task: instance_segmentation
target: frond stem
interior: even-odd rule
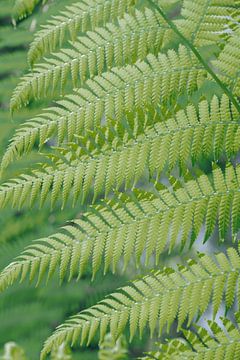
[[[160,6],[156,4],[153,0],[148,0],[149,2],[160,14],[170,27],[182,40],[185,45],[191,50],[199,61],[204,67],[206,70],[212,77],[221,88],[231,101],[234,105],[240,114],[240,105],[238,101],[233,94],[224,84],[215,73],[208,64],[203,58],[192,42],[187,39],[178,29],[176,25],[172,22],[161,8]]]

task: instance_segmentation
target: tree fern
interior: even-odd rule
[[[123,184],[128,189],[136,184],[147,169],[150,174],[160,174],[167,164],[170,171],[178,162],[181,166],[191,159],[196,161],[204,156],[212,156],[216,159],[222,154],[226,154],[228,158],[237,153],[239,148],[239,126],[238,115],[225,96],[220,101],[215,97],[210,104],[205,100],[200,103],[198,110],[193,106],[188,106],[186,110],[177,112],[175,118],[162,122],[158,122],[159,114],[149,118],[156,125],[147,127],[145,131],[136,137],[121,140],[121,135],[117,128],[109,140],[109,128],[100,137],[102,144],[98,142],[100,133],[96,134],[93,150],[93,154],[90,148],[86,153],[81,150],[86,144],[89,134],[80,144],[79,149],[80,153],[70,164],[67,156],[65,162],[61,160],[51,167],[45,167],[44,171],[35,171],[32,176],[24,176],[2,185],[0,189],[0,206],[5,206],[7,202],[12,201],[13,206],[21,207],[29,198],[26,194],[32,193],[30,204],[35,202],[36,196],[40,195],[42,205],[46,197],[44,193],[49,189],[52,193],[52,205],[56,202],[57,198],[61,195],[60,191],[62,188],[62,200],[64,206],[69,196],[73,186],[73,202],[75,203],[80,195],[83,201],[93,188],[95,200],[102,192],[106,197],[114,187],[117,191]],[[8,151],[3,160],[3,165],[10,157]],[[134,118],[134,122],[141,122],[140,116]],[[200,138],[204,147],[197,147]],[[77,152],[76,147],[73,152]]]
[[[0,273],[0,292],[19,280],[36,280],[37,285],[57,272],[61,283],[68,280],[81,278],[90,264],[93,279],[99,270],[117,272],[121,266],[124,272],[131,266],[144,276],[119,289],[93,307],[82,311],[62,325],[46,341],[41,357],[45,358],[50,351],[66,342],[75,345],[90,344],[99,331],[100,344],[108,332],[115,343],[125,330],[132,339],[138,331],[140,339],[147,327],[154,336],[170,332],[174,323],[187,340],[185,345],[174,339],[151,355],[175,358],[220,358],[231,360],[238,356],[237,332],[225,321],[231,342],[212,324],[213,340],[201,328],[196,338],[191,331],[192,323],[200,318],[208,310],[216,317],[223,304],[227,311],[239,303],[239,278],[240,260],[238,252],[232,248],[215,255],[197,255],[196,247],[200,240],[210,241],[217,228],[221,245],[227,247],[230,233],[234,247],[239,234],[240,214],[239,117],[240,105],[238,97],[239,87],[238,55],[239,43],[239,0],[207,0],[179,2],[180,8],[169,16],[161,6],[165,1],[98,0],[82,1],[65,8],[37,33],[29,52],[29,61],[33,71],[24,76],[12,95],[10,107],[13,112],[36,100],[42,100],[50,106],[39,115],[24,121],[14,135],[2,159],[1,172],[17,158],[30,153],[38,145],[45,156],[38,167],[29,172],[29,168],[16,178],[4,182],[0,187],[0,207],[11,206],[20,208],[28,203],[33,206],[39,201],[41,207],[50,194],[52,207],[61,205],[63,209],[71,196],[74,206],[80,202],[85,206],[83,212],[56,233],[33,242]],[[163,268],[163,263],[173,254],[178,254],[182,264],[177,268]],[[156,269],[145,275],[154,258]],[[49,53],[48,57],[35,65],[41,56]],[[182,249],[191,259],[186,263]]]
[[[187,317],[189,325],[196,315],[204,313],[212,299],[213,305],[213,312],[216,314],[224,297],[228,306],[232,306],[235,296],[235,292],[239,276],[239,255],[232,249],[228,249],[228,257],[221,253],[217,255],[215,261],[206,255],[201,257],[196,261],[189,261],[189,266],[176,271],[168,269],[148,275],[141,280],[137,280],[132,284],[120,289],[94,307],[87,309],[59,327],[53,335],[46,341],[42,354],[42,359],[50,351],[52,347],[67,338],[73,344],[81,339],[81,344],[90,343],[96,332],[100,330],[100,341],[103,337],[109,327],[112,335],[116,340],[128,324],[130,330],[130,339],[139,331],[140,337],[145,327],[149,327],[151,334],[157,328],[161,335],[164,325],[169,329],[176,317],[180,329]],[[228,296],[224,286],[231,282],[230,289],[228,286]]]
[[[205,225],[205,239],[208,239],[215,229],[216,222],[218,218],[219,236],[223,241],[231,221],[233,237],[239,229],[239,182],[240,170],[239,166],[235,174],[234,168],[228,167],[224,177],[219,169],[213,170],[213,184],[211,184],[206,176],[201,176],[195,181],[188,181],[183,187],[176,190],[174,195],[168,190],[163,190],[157,193],[157,198],[149,195],[150,199],[144,199],[126,202],[121,206],[121,201],[114,206],[111,202],[103,206],[94,208],[81,219],[76,219],[64,228],[63,232],[55,234],[48,238],[39,240],[25,250],[20,257],[6,267],[0,276],[0,290],[3,290],[19,278],[21,282],[28,275],[31,281],[38,275],[38,284],[47,272],[49,279],[59,264],[59,275],[61,282],[67,273],[70,280],[74,276],[81,277],[90,259],[92,263],[92,271],[94,276],[104,261],[104,273],[111,267],[114,272],[122,255],[124,262],[125,270],[133,254],[138,265],[144,251],[146,251],[146,264],[154,252],[158,263],[160,254],[167,249],[170,253],[180,242],[183,249],[191,236],[191,243],[196,239],[204,223]]]
[[[162,21],[157,14],[148,9],[144,14],[136,10],[135,16],[125,15],[124,19],[119,21],[119,26],[116,26],[111,23],[106,25],[106,28],[96,28],[94,32],[88,32],[86,37],[80,37],[75,41],[71,43],[71,48],[61,49],[60,53],[55,53],[53,58],[46,59],[45,63],[39,64],[33,68],[33,72],[23,78],[15,91],[14,98],[14,102],[17,102],[19,98],[28,98],[33,90],[36,89],[36,97],[46,96],[49,90],[55,91],[54,87],[61,84],[61,93],[63,91],[69,75],[71,78],[73,87],[77,87],[83,83],[89,73],[92,77],[95,75],[101,75],[105,70],[109,70],[114,66],[120,66],[129,63],[133,63],[138,59],[144,60],[145,56],[150,52],[157,54],[161,48],[161,44],[166,40],[169,29]]]
[[[155,359],[159,360],[164,359],[195,359],[199,360],[207,357],[214,360],[225,359],[238,359],[240,355],[239,328],[239,313],[234,315],[238,326],[237,326],[231,321],[226,318],[221,318],[221,328],[218,323],[213,321],[208,321],[208,323],[211,333],[204,328],[196,325],[193,330],[182,329],[183,338],[171,340],[166,344],[161,344],[159,351],[154,352],[150,352],[147,356],[141,359],[148,360]]]
[[[231,37],[221,53],[218,59],[213,62],[213,63],[217,70],[220,74],[221,78],[226,82],[234,93],[238,96],[240,95],[240,76],[239,72],[240,58],[240,52],[239,41],[238,41],[240,33],[240,29],[238,27]]]
[[[181,14],[183,17],[178,24],[181,31],[186,37],[188,37],[195,46],[203,46],[215,44],[218,41],[223,41],[223,36],[231,32],[231,26],[234,21],[236,11],[239,7],[239,2],[234,0],[201,0],[194,4],[191,0],[184,0]]]
[[[62,44],[67,33],[73,41],[75,40],[78,32],[85,32],[89,27],[89,22],[92,30],[97,26],[103,25],[109,21],[120,17],[134,5],[134,0],[93,0],[89,1],[85,1],[77,2],[71,5],[67,6],[65,10],[59,15],[57,15],[51,19],[47,25],[43,26],[43,29],[38,32],[30,48],[28,58],[31,65],[44,53],[53,51],[58,44]]]

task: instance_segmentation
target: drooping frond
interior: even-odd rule
[[[13,12],[13,16],[15,20],[20,20],[27,16],[31,14],[36,6],[41,0],[16,0],[14,6]],[[44,0],[43,2],[45,2]]]
[[[240,321],[240,314],[236,312],[235,317],[238,327],[233,322],[226,318],[221,318],[221,324],[213,321],[208,321],[208,325],[211,331],[211,333],[206,330],[205,328],[195,325],[192,330],[188,330],[182,329],[183,338],[169,340],[166,344],[161,344],[159,351],[154,351],[149,353],[141,360],[150,360],[154,359],[159,360],[200,360],[204,359],[219,360],[236,360],[240,358],[240,333],[239,329]]]
[[[0,292],[19,278],[24,279],[28,276],[31,281],[38,275],[38,284],[46,273],[50,277],[59,265],[59,275],[61,280],[68,275],[70,280],[76,274],[79,278],[83,273],[86,265],[91,261],[93,277],[103,263],[105,272],[111,267],[114,272],[119,261],[123,256],[125,269],[134,253],[137,264],[138,264],[144,251],[146,253],[146,264],[154,253],[158,262],[161,253],[167,249],[170,253],[179,243],[183,249],[191,238],[191,244],[197,237],[204,224],[205,226],[205,240],[209,238],[213,232],[218,219],[219,237],[223,240],[231,223],[233,236],[239,230],[240,194],[240,166],[235,169],[229,165],[224,176],[220,169],[213,170],[213,184],[205,174],[196,179],[186,182],[183,187],[176,190],[173,195],[169,189],[159,191],[157,198],[144,196],[143,199],[105,203],[101,206],[94,207],[80,219],[76,219],[62,229],[62,232],[40,240],[27,248],[17,259],[4,269],[0,276]]]
[[[149,52],[156,54],[160,51],[162,43],[166,40],[169,29],[163,22],[158,14],[146,9],[145,13],[136,10],[135,16],[130,16],[125,13],[124,19],[119,21],[119,26],[112,24],[107,24],[105,28],[98,28],[93,32],[88,32],[87,36],[81,37],[71,44],[71,48],[62,49],[59,53],[52,54],[52,58],[46,59],[45,63],[39,64],[33,68],[33,72],[23,77],[13,94],[14,103],[18,103],[22,99],[30,98],[32,91],[38,99],[45,96],[51,91],[54,92],[56,87],[62,93],[69,77],[71,78],[72,86],[76,88],[83,84],[88,76],[100,75],[114,66],[121,66],[133,63],[137,60],[143,60]]]
[[[31,45],[28,55],[28,57],[30,64],[35,63],[45,52],[51,52],[59,45],[61,46],[67,34],[74,41],[76,38],[78,33],[83,33],[88,30],[92,30],[98,26],[103,25],[110,21],[123,16],[125,12],[129,12],[131,7],[135,4],[135,0],[82,0],[74,4],[68,6],[56,16],[52,17],[46,25],[42,26],[42,30],[37,33],[34,40]]]
[[[71,162],[68,155],[65,162],[61,159],[54,164],[43,169],[35,171],[32,175],[20,177],[0,186],[0,207],[5,206],[10,202],[19,208],[29,199],[31,204],[35,203],[39,194],[42,206],[49,190],[51,194],[52,206],[61,195],[63,207],[72,193],[74,205],[80,196],[81,202],[89,195],[90,191],[94,191],[94,201],[101,194],[107,196],[112,189],[119,190],[124,184],[126,189],[132,188],[144,174],[146,170],[151,174],[160,174],[167,164],[168,172],[177,164],[185,166],[189,160],[199,161],[203,156],[216,159],[222,154],[226,154],[228,158],[239,151],[240,131],[240,120],[235,108],[231,106],[227,97],[223,96],[220,102],[215,96],[210,104],[206,101],[200,102],[198,109],[191,105],[177,113],[175,117],[164,122],[158,122],[153,126],[146,129],[136,137],[129,136],[121,138],[120,130],[116,129],[111,139],[109,135],[110,129],[106,128],[105,133],[98,131],[95,136],[95,140],[91,133],[86,136],[80,144],[79,153],[75,145],[73,150],[75,154]],[[141,114],[134,119],[135,124],[143,120]],[[160,118],[158,114],[148,116],[155,121]],[[82,151],[90,141],[91,146],[86,152]],[[6,152],[8,159],[4,158],[3,162],[4,166],[10,158]],[[203,146],[197,146],[200,140]]]
[[[183,19],[177,21],[180,30],[194,45],[198,47],[215,44],[217,42],[222,39],[223,35],[231,32],[232,17],[236,10],[239,9],[239,3],[235,0],[200,0],[196,1],[188,0],[184,0],[181,15],[182,13]]]
[[[52,347],[66,340],[72,343],[89,344],[99,329],[101,341],[109,328],[114,340],[119,337],[127,325],[130,329],[130,338],[134,336],[137,331],[141,334],[146,327],[150,328],[151,335],[157,328],[160,335],[164,327],[169,331],[172,324],[177,318],[179,329],[187,318],[189,325],[196,315],[204,313],[211,301],[215,316],[223,300],[231,307],[235,298],[235,292],[239,281],[240,267],[240,261],[239,254],[231,247],[228,251],[228,257],[222,253],[218,254],[214,259],[206,255],[200,256],[196,261],[189,261],[188,266],[182,267],[178,270],[167,269],[161,272],[154,273],[134,282],[130,285],[120,289],[95,306],[81,312],[59,327],[55,332],[46,342],[40,359],[45,359],[47,353],[51,351]]]
[[[229,40],[224,48],[221,52],[218,59],[212,62],[214,66],[219,73],[222,80],[228,85],[232,92],[238,96],[240,96],[240,39],[240,27],[234,31]]]

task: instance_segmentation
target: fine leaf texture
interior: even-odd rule
[[[147,171],[151,176],[158,175],[167,167],[169,172],[178,164],[184,169],[189,161],[195,162],[205,157],[215,159],[224,154],[230,159],[232,155],[239,151],[240,131],[239,127],[240,123],[239,116],[234,108],[229,102],[228,98],[224,95],[220,100],[215,96],[210,104],[205,100],[199,103],[198,109],[191,104],[184,110],[177,112],[174,118],[160,122],[159,115],[149,115],[150,121],[156,124],[148,127],[136,137],[130,136],[121,138],[121,131],[116,128],[111,139],[109,135],[110,130],[107,126],[104,132],[97,131],[94,138],[92,133],[86,135],[81,142],[79,148],[74,147],[72,151],[76,154],[73,161],[69,161],[69,152],[65,156],[65,160],[53,161],[53,167],[45,166],[44,170],[36,170],[29,176],[24,175],[0,186],[0,207],[5,206],[10,203],[19,208],[28,200],[31,205],[36,202],[36,197],[40,198],[41,206],[45,202],[47,193],[51,191],[51,201],[53,206],[57,199],[62,197],[62,205],[65,205],[70,195],[73,196],[74,205],[80,196],[82,203],[93,189],[94,195],[94,202],[102,193],[106,197],[112,189],[119,190],[124,184],[126,189],[133,188]],[[11,149],[5,155],[2,161],[2,167],[6,167],[11,159]],[[142,121],[142,115],[134,117],[134,125]],[[92,139],[94,146],[88,147],[89,135]],[[198,146],[200,139],[202,143],[202,147]],[[89,148],[85,153],[82,148]]]
[[[206,75],[205,71],[191,55],[185,47],[181,46],[177,53],[173,50],[169,51],[167,55],[161,53],[156,57],[151,54],[147,55],[147,61],[143,62],[138,61],[133,67],[129,65],[120,69],[115,68],[108,72],[87,81],[85,86],[74,92],[74,94],[66,96],[62,100],[57,102],[58,107],[54,107],[47,109],[45,113],[24,123],[18,130],[12,140],[4,157],[12,159],[15,154],[28,152],[33,146],[38,139],[40,147],[51,137],[57,133],[58,135],[58,143],[60,144],[67,138],[68,141],[72,141],[75,134],[82,134],[85,130],[95,128],[101,124],[103,116],[120,121],[126,112],[135,111],[139,109],[143,109],[149,106],[156,106],[160,103],[164,103],[170,95],[179,96],[181,92],[186,92],[191,93],[202,83]],[[23,103],[29,101],[28,97],[15,102],[13,97],[12,107],[19,107]]]
[[[167,39],[169,29],[163,22],[158,14],[146,9],[145,13],[136,10],[135,16],[130,16],[125,13],[124,19],[119,20],[119,26],[116,26],[111,23],[107,24],[105,28],[96,28],[94,32],[87,32],[86,36],[80,37],[72,43],[70,48],[62,49],[57,53],[53,53],[51,58],[46,59],[46,61],[35,66],[32,72],[23,77],[13,94],[14,103],[21,101],[21,99],[30,98],[30,94],[34,91],[36,98],[46,97],[51,92],[60,91],[62,95],[69,78],[71,78],[72,86],[76,88],[83,84],[90,73],[90,76],[99,75],[115,66],[120,66],[133,63],[137,60],[143,60],[149,52],[156,54],[160,51],[162,45]]]
[[[202,327],[195,325],[192,330],[182,329],[183,338],[170,340],[165,344],[160,345],[159,351],[150,352],[148,355],[140,359],[145,360],[150,360],[154,359],[159,360],[200,360],[204,359],[219,360],[238,360],[240,356],[240,333],[239,329],[240,321],[240,314],[236,312],[235,317],[238,326],[227,318],[221,318],[221,323],[212,321],[208,321],[209,331]]]
[[[113,200],[102,205],[93,207],[80,219],[76,219],[62,229],[62,232],[39,240],[27,248],[19,257],[3,270],[0,276],[0,292],[5,289],[20,277],[21,281],[28,277],[32,280],[38,275],[38,284],[47,273],[48,279],[59,268],[59,275],[61,282],[67,275],[70,280],[73,276],[81,277],[87,264],[92,263],[93,277],[103,263],[105,272],[111,268],[114,273],[117,265],[123,257],[125,270],[134,253],[136,264],[140,263],[142,254],[146,251],[146,264],[154,253],[158,264],[160,254],[167,250],[170,254],[180,243],[182,248],[197,238],[201,229],[205,224],[205,241],[211,236],[215,228],[218,219],[219,238],[223,241],[231,223],[233,237],[239,229],[240,195],[240,166],[236,170],[230,165],[226,170],[225,176],[219,168],[213,171],[213,183],[211,183],[206,175],[202,175],[196,180],[191,180],[185,183],[182,188],[178,188],[173,194],[169,189],[159,191],[156,197],[150,195],[141,199],[136,199],[131,201]]]
[[[216,69],[219,73],[221,79],[228,85],[232,92],[238,96],[240,96],[240,70],[239,72],[240,64],[240,45],[239,40],[240,32],[240,28],[237,28],[233,33],[225,46],[223,50],[220,54],[218,59],[212,62]]]
[[[203,314],[212,300],[215,315],[218,310],[222,301],[227,296],[225,286],[231,280],[231,292],[234,294],[239,280],[240,260],[238,253],[230,248],[227,256],[221,253],[212,258],[206,255],[201,256],[195,261],[189,261],[189,265],[178,270],[167,269],[161,272],[154,273],[134,282],[130,285],[120,289],[96,305],[78,314],[59,327],[55,332],[46,342],[43,350],[41,359],[45,359],[48,352],[56,345],[67,339],[73,344],[80,343],[90,343],[99,329],[101,341],[109,328],[113,337],[117,339],[128,324],[131,338],[139,331],[140,337],[145,327],[149,328],[152,335],[157,327],[158,333],[162,333],[164,326],[168,331],[176,318],[180,329],[186,319],[189,325],[197,314]]]
[[[194,45],[198,47],[215,44],[215,43],[223,41],[225,35],[231,33],[231,26],[234,21],[234,15],[237,9],[239,9],[239,0],[200,0],[196,1],[188,0],[184,0],[181,14],[184,18],[175,22],[179,27],[179,29]]]
[[[70,37],[73,42],[76,38],[78,33],[83,33],[88,30],[92,30],[98,26],[101,26],[119,17],[120,18],[124,15],[125,11],[129,12],[131,8],[134,4],[134,0],[82,0],[80,1],[68,6],[56,16],[52,17],[46,25],[42,26],[42,30],[37,33],[34,40],[31,45],[28,55],[28,60],[31,65],[37,61],[44,53],[53,51],[57,46],[62,45],[66,37]]]
[[[51,276],[59,278],[60,284],[69,280],[78,280],[89,272],[93,279],[99,271],[118,273],[120,269],[133,276],[138,273],[141,278],[117,290],[97,305],[82,311],[57,329],[55,333],[47,339],[42,353],[43,360],[52,349],[64,343],[90,344],[100,330],[100,342],[109,333],[114,343],[126,329],[131,340],[138,331],[140,339],[148,327],[152,336],[176,332],[187,341],[169,340],[159,347],[159,356],[165,355],[171,359],[239,360],[239,333],[225,318],[223,332],[215,323],[210,323],[211,333],[192,325],[208,311],[214,319],[224,307],[226,311],[239,306],[239,291],[240,258],[237,251],[229,247],[231,235],[233,243],[238,239],[240,229],[239,115],[239,0],[81,0],[62,9],[37,33],[28,53],[31,70],[15,89],[9,106],[12,113],[30,103],[29,116],[20,115],[21,123],[10,142],[2,158],[1,173],[11,163],[24,155],[29,164],[33,154],[28,153],[38,150],[42,163],[19,172],[13,165],[9,170],[13,178],[0,184],[0,209],[10,205],[19,209],[29,203],[33,207],[42,206],[47,199],[46,217],[52,218],[50,208],[62,206],[63,209],[71,198],[76,218],[51,234],[27,244],[23,251],[0,272],[0,293],[17,281],[47,282]],[[39,0],[17,0],[19,18],[30,14]],[[210,250],[215,249],[222,242],[222,254],[196,255],[199,243],[211,240]],[[180,265],[174,269],[163,268],[163,264],[169,264],[176,255],[186,265],[185,257],[195,259],[188,261],[186,266]],[[45,103],[46,108],[36,114],[34,107]],[[147,269],[154,261],[158,267],[153,273]],[[35,219],[30,223],[34,229]]]

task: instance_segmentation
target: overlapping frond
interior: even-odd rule
[[[141,107],[142,101],[145,104],[150,101],[157,103],[160,98],[163,100],[177,89],[179,93],[186,89],[189,91],[193,90],[200,83],[201,79],[207,73],[204,69],[184,46],[180,46],[178,51],[170,50],[167,55],[161,53],[156,57],[151,54],[149,54],[144,62],[139,61],[133,66],[128,65],[119,69],[114,67],[111,71],[103,73],[102,76],[96,76],[91,80],[87,80],[84,86],[69,96],[65,96],[62,101],[58,101],[58,104],[68,109],[73,113],[76,111],[76,104],[78,104],[78,112],[89,104],[92,109],[89,115],[89,122],[93,122],[94,117],[98,117],[96,113],[96,106],[98,111],[102,110],[100,118],[105,111],[106,116],[120,116],[123,109],[130,112],[134,107]],[[44,78],[42,84],[31,83],[36,86],[32,90],[31,94],[17,91],[12,97],[10,106],[13,111],[29,103],[31,97],[38,98],[38,94],[43,92],[49,86],[47,78]],[[62,117],[68,114],[63,112]],[[114,102],[113,95],[116,100]]]
[[[111,266],[113,273],[119,261],[123,256],[125,269],[134,253],[137,264],[138,264],[144,251],[146,253],[146,264],[154,253],[158,262],[160,253],[166,250],[172,252],[174,248],[180,244],[182,248],[194,242],[203,226],[205,224],[205,240],[209,238],[213,232],[218,219],[219,237],[223,240],[231,223],[233,236],[239,230],[240,194],[240,167],[234,168],[229,165],[224,176],[220,169],[213,170],[213,184],[205,174],[196,179],[186,182],[183,187],[178,189],[173,193],[168,189],[159,191],[157,198],[144,196],[143,198],[130,201],[123,200],[106,203],[99,207],[94,207],[80,219],[76,219],[62,229],[62,232],[40,240],[27,248],[21,256],[4,269],[0,276],[0,291],[3,290],[19,278],[24,279],[28,276],[32,281],[38,274],[38,284],[45,275],[51,276],[59,265],[59,275],[61,281],[67,274],[70,280],[74,276],[80,277],[83,273],[86,265],[91,261],[93,277],[103,263],[105,273]]]
[[[184,110],[177,112],[175,117],[163,122],[157,122],[159,115],[149,115],[150,119],[155,125],[147,128],[136,137],[130,136],[121,138],[120,129],[115,129],[111,138],[109,134],[111,130],[107,126],[105,131],[97,131],[94,138],[91,133],[86,136],[80,144],[79,150],[76,146],[72,150],[75,155],[71,162],[67,154],[65,162],[61,157],[52,167],[48,166],[43,169],[37,170],[31,175],[20,177],[0,186],[0,207],[5,206],[10,202],[19,208],[29,199],[31,206],[40,196],[40,202],[42,206],[49,191],[51,194],[52,206],[61,195],[63,207],[72,194],[74,205],[79,198],[83,201],[93,189],[94,195],[93,200],[97,199],[99,195],[104,194],[105,198],[114,189],[119,190],[124,184],[126,189],[134,187],[147,170],[151,175],[158,174],[167,166],[168,172],[172,170],[176,164],[184,167],[190,159],[196,161],[204,157],[216,159],[224,153],[229,158],[239,151],[240,131],[240,120],[235,108],[231,106],[227,97],[223,96],[221,100],[214,96],[210,104],[205,100],[200,103],[198,109],[191,105]],[[141,114],[134,118],[135,125],[143,120]],[[83,152],[89,142],[89,136],[91,137],[90,148]],[[197,146],[201,140],[202,146]]]
[[[46,342],[40,359],[44,359],[53,346],[65,340],[73,343],[89,344],[99,329],[101,340],[109,329],[115,340],[123,331],[127,325],[130,329],[130,338],[134,336],[137,331],[141,334],[145,328],[149,327],[152,334],[157,328],[160,335],[165,325],[168,331],[176,318],[179,329],[187,318],[189,325],[196,315],[204,313],[212,301],[215,316],[223,300],[231,307],[235,298],[235,292],[239,281],[240,263],[239,255],[235,250],[230,248],[227,256],[221,253],[212,258],[206,255],[201,256],[195,261],[189,261],[189,265],[178,270],[167,269],[161,272],[156,272],[132,283],[112,294],[95,306],[81,312],[59,327]]]
[[[83,33],[88,30],[92,30],[98,26],[100,26],[123,16],[125,12],[130,12],[130,8],[134,5],[135,0],[82,0],[66,7],[65,10],[61,11],[59,15],[53,16],[46,25],[42,26],[42,30],[37,33],[34,40],[31,45],[28,55],[28,57],[30,64],[35,63],[45,52],[51,52],[59,45],[61,46],[66,36],[70,37],[73,42],[76,38],[78,33]]]
[[[161,344],[159,350],[148,353],[142,360],[150,360],[154,359],[159,360],[200,360],[204,359],[219,360],[237,360],[240,356],[240,333],[239,329],[240,321],[240,314],[236,312],[235,317],[237,327],[233,322],[226,318],[221,318],[221,324],[213,321],[208,321],[208,323],[211,333],[204,328],[196,325],[190,330],[182,329],[183,338],[169,340],[166,344]]]
[[[27,16],[31,14],[36,6],[41,0],[16,0],[14,6],[13,12],[13,16],[15,20],[20,20]],[[44,0],[43,2],[45,2]]]
[[[233,32],[230,38],[223,50],[221,52],[217,60],[213,61],[213,64],[218,72],[221,79],[228,85],[232,92],[238,96],[240,96],[240,69],[239,71],[240,65],[240,27]]]
[[[162,43],[166,40],[169,29],[163,22],[158,14],[146,9],[145,13],[136,10],[135,17],[125,14],[124,19],[119,20],[119,26],[112,24],[107,24],[105,28],[98,28],[93,32],[88,32],[86,36],[80,37],[71,44],[71,48],[62,49],[59,53],[53,53],[51,58],[33,68],[33,72],[23,77],[13,94],[14,103],[18,103],[22,99],[30,98],[32,91],[37,98],[45,97],[51,90],[53,94],[56,89],[62,93],[69,78],[71,78],[72,86],[76,88],[83,84],[86,79],[95,75],[99,75],[115,66],[121,66],[133,63],[137,60],[143,60],[149,52],[156,54],[160,51]]]
[[[199,47],[214,44],[222,39],[224,34],[227,34],[231,32],[231,26],[234,20],[232,17],[239,7],[239,3],[235,0],[202,0],[196,1],[188,0],[184,0],[181,13],[184,19],[176,20],[180,30],[195,46]]]
[[[59,145],[67,138],[71,142],[75,133],[81,135],[87,129],[91,129],[100,125],[103,117],[120,120],[125,112],[131,112],[151,106],[155,106],[167,100],[171,95],[176,97],[185,92],[191,93],[205,78],[206,72],[192,56],[186,48],[181,46],[177,52],[170,50],[167,55],[163,54],[159,54],[157,58],[150,53],[145,62],[138,61],[133,67],[129,65],[120,69],[115,68],[108,72],[87,81],[85,86],[74,92],[74,94],[66,96],[62,100],[57,102],[58,107],[54,107],[47,109],[45,113],[24,123],[15,134],[4,156],[3,166],[11,161],[15,155],[28,152],[39,138],[40,147],[52,136],[57,132]],[[21,106],[21,103],[27,102],[28,98],[15,103],[13,98],[12,108]]]

